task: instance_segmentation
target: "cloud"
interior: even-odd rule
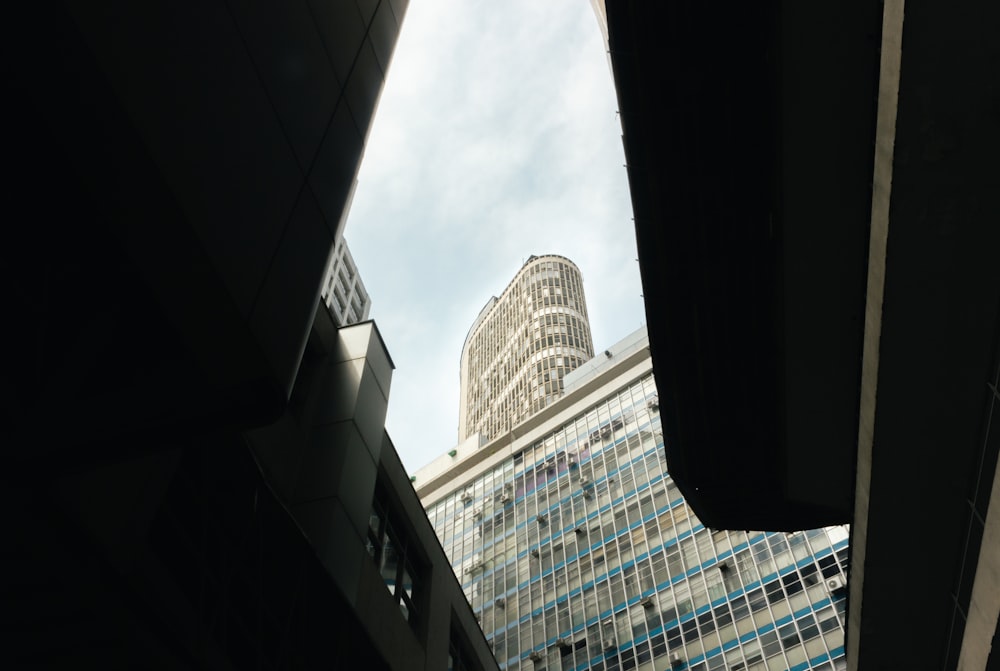
[[[440,1],[411,2],[369,138],[346,234],[363,279],[373,298],[372,316],[377,320],[397,367],[393,381],[387,426],[406,466],[413,471],[453,446],[457,437],[458,370],[461,347],[471,322],[490,296],[500,293],[529,254],[558,253],[573,259],[583,272],[596,348],[601,348],[632,332],[644,320],[627,184],[613,85],[599,29],[589,3],[573,1]]]

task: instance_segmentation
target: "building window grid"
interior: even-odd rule
[[[529,495],[524,497],[523,503],[530,499],[535,499],[545,490],[551,490],[553,484],[554,485],[557,501],[562,501],[566,496],[567,492],[566,490],[569,484],[570,479],[557,478],[550,483],[546,483],[546,486],[537,490]],[[550,640],[559,633],[555,630],[550,628],[555,625],[549,625],[550,630],[546,630],[544,623],[546,622],[545,617],[545,610],[542,613],[542,620],[543,626],[541,630],[534,628],[535,635],[539,640],[533,643],[535,646],[546,643]],[[587,571],[588,575],[592,570],[594,574],[593,578],[596,577],[596,571],[593,570],[593,566],[589,564],[586,568],[582,568],[579,555],[575,561],[570,564],[566,564],[562,567],[566,575],[566,579],[570,580],[568,573],[570,570],[577,569],[581,572],[579,580],[581,584],[586,584],[586,579],[584,578],[583,571]],[[552,606],[548,610],[559,610],[559,604],[564,604],[568,603],[568,599],[579,599],[583,601],[587,600],[582,590],[573,597],[568,596]],[[634,470],[644,470],[648,465],[642,460],[631,460],[626,466]],[[604,456],[608,449],[614,450],[617,445],[617,440],[613,440],[609,443],[606,443],[605,449],[599,452],[595,452],[592,458],[599,456]],[[534,618],[533,614],[523,614],[522,612],[520,625],[528,624],[529,626],[534,623]],[[514,524],[519,525],[523,522],[529,521],[518,519],[519,515],[518,514],[524,507],[514,505]],[[542,594],[538,592],[538,597],[539,601],[531,603],[531,607],[532,613],[540,608],[544,608],[545,604],[541,602]],[[532,532],[533,540],[536,547],[541,546],[543,537],[537,530]],[[617,554],[620,536],[617,536],[611,540],[613,551]],[[633,608],[619,606],[615,611],[617,613],[629,613],[633,611]],[[701,560],[702,558],[700,549],[696,547],[694,549],[694,556]],[[508,594],[507,599],[508,598],[519,593],[516,591],[509,590],[504,594]],[[693,574],[695,575],[690,577],[700,577],[703,583],[704,581],[704,572]],[[550,535],[545,537],[545,543],[552,544],[552,535]],[[496,629],[511,629],[511,624],[507,624],[502,627],[497,626]],[[676,527],[678,522],[677,520],[672,520],[671,526]],[[629,501],[633,499],[637,498],[634,494],[630,494]],[[698,652],[697,649],[689,651],[685,646],[685,652]],[[495,470],[490,475],[492,478],[500,469]],[[516,564],[509,564],[506,570],[511,570],[511,566],[516,566]],[[628,501],[623,501],[618,505],[628,505]],[[546,499],[550,498],[548,495],[550,491],[545,491]],[[581,625],[576,624],[572,625],[574,630]],[[669,513],[672,518],[674,516],[673,508]],[[550,576],[555,575],[555,571],[549,571]],[[720,552],[730,552],[732,550],[724,549]],[[633,521],[630,519],[629,527],[633,529],[631,522]],[[647,555],[644,560],[649,561],[650,557]],[[710,540],[711,545],[715,544],[715,540]],[[587,612],[587,619],[590,620],[590,614]],[[621,562],[620,556],[617,560],[620,565]],[[640,565],[638,563],[633,565],[633,567]],[[622,574],[620,572],[615,574],[616,576]],[[704,654],[704,650],[703,650],[698,654]],[[516,535],[512,535],[511,538],[516,538]],[[694,538],[694,535],[687,537],[690,538]],[[708,586],[704,585],[705,589],[707,590]],[[643,484],[639,484],[639,486],[646,486]],[[511,476],[514,476],[513,472],[511,472]],[[522,643],[526,639],[522,638]],[[508,479],[513,481],[512,477]],[[539,582],[532,584],[541,584]],[[603,413],[598,416],[600,418]],[[588,510],[588,514],[592,513]],[[726,548],[724,544],[722,548]],[[627,441],[628,436],[625,437]],[[544,445],[544,440],[542,444]],[[634,622],[634,617],[632,619]],[[652,629],[647,629],[648,631]]]
[[[586,313],[578,270],[567,262],[558,261],[560,280],[540,278],[535,271],[546,263],[537,260],[520,271],[485,320],[476,327],[467,346],[470,372],[466,402],[471,411],[466,420],[465,435],[479,431],[488,438],[495,436],[557,398],[561,390],[561,373],[556,373],[557,384],[550,383],[546,393],[536,400],[531,397],[530,370],[533,366],[535,354],[547,346],[556,348],[548,352],[544,365],[548,377],[553,355],[563,363],[570,362],[577,365],[593,356],[593,349],[588,330],[586,340],[574,342],[569,334],[547,334],[540,325],[544,319],[549,327],[558,322],[552,315],[561,312],[569,313],[570,305],[586,325]],[[560,293],[563,287],[575,289],[574,296],[551,303],[540,289],[558,284]],[[515,317],[518,323],[528,320],[532,329],[529,333],[526,327],[514,330]],[[511,334],[506,343],[500,341],[499,333]],[[515,351],[518,344],[528,341],[530,345]],[[501,412],[487,411],[487,407],[499,408]],[[546,269],[546,277],[556,271]],[[525,291],[514,291],[519,287],[524,287]]]
[[[591,461],[593,461],[595,457],[599,456],[603,454],[605,450],[595,451],[590,458]],[[537,469],[543,462],[545,458],[541,458],[536,461],[534,468]],[[452,496],[457,496],[460,491],[468,490],[468,486],[463,490],[456,490],[456,493]],[[617,469],[617,465],[616,465],[608,470],[613,470]],[[654,424],[658,424],[658,419],[657,421],[651,422],[650,425]],[[585,435],[580,437],[582,438],[586,437],[586,433]],[[642,427],[640,427],[640,432],[642,431]],[[608,445],[606,446],[610,447],[613,445]],[[530,468],[525,470],[531,470]],[[596,433],[596,426],[595,431]]]
[[[690,656],[697,656],[703,654],[704,651],[696,648],[695,649],[691,649],[692,646],[688,645],[685,649],[686,654]],[[636,610],[634,607],[628,611],[633,613],[633,626],[635,623],[635,619],[634,614]],[[620,608],[616,608],[614,612],[619,613],[624,612],[624,609]],[[653,627],[649,627],[649,631],[653,631]],[[801,621],[801,617],[798,619]]]
[[[822,649],[817,650],[815,645],[813,650],[834,658],[838,654],[842,654],[842,650],[838,653],[837,648],[843,644],[843,624],[833,616],[833,625],[830,624],[829,615],[834,612],[834,605],[824,605],[830,602],[821,598],[810,604],[811,598],[805,602],[808,604],[806,613],[802,614],[800,609],[793,613],[780,618],[772,613],[771,622],[781,622],[781,628],[786,628],[794,620],[793,629],[797,629],[800,635],[806,636],[801,641],[807,644],[812,641],[816,641],[819,636],[823,639]],[[766,632],[767,624],[757,634],[762,643],[766,641],[765,637],[771,635],[776,629]],[[809,557],[810,563],[805,565],[817,568],[821,562],[822,558]],[[813,621],[810,612],[814,612],[818,614],[826,610],[826,614],[823,619],[817,618]],[[830,637],[826,636],[826,632],[834,632],[836,645],[830,645]],[[783,664],[793,663],[797,664],[804,660],[792,660],[782,657]],[[822,631],[815,631],[815,623],[825,623]],[[769,579],[768,586],[780,582],[785,582],[780,579]],[[755,586],[749,594],[760,592],[761,587]],[[812,659],[822,655],[808,654],[806,659]],[[771,600],[763,600],[763,605],[769,607]],[[765,659],[773,654],[765,649]],[[788,647],[793,648],[799,642],[795,640]],[[793,571],[787,572],[786,576],[793,572],[798,573],[798,566]],[[823,589],[822,585],[813,585],[813,588]],[[791,598],[792,594],[787,594],[781,598]],[[811,623],[803,630],[803,623]],[[839,600],[838,604],[842,605],[844,600]],[[838,570],[842,570],[843,566],[838,566]],[[773,574],[765,577],[774,578]],[[813,633],[806,634],[807,629]],[[749,660],[754,664],[758,662]]]
[[[527,516],[524,521],[527,522],[533,517],[537,517],[535,505],[535,501],[529,500],[527,504]],[[566,507],[570,501],[566,500],[573,497],[565,496],[559,503],[551,508],[544,511],[550,514],[560,506]],[[643,493],[650,488],[646,486],[650,483],[641,483],[639,486],[641,489],[639,493]],[[467,554],[455,562],[456,566],[459,562],[469,559]],[[657,475],[657,479],[656,483],[662,482],[664,475]],[[634,497],[636,493],[634,492],[629,495]],[[470,533],[469,530],[463,533]],[[503,540],[501,537],[496,540]],[[648,459],[648,454],[644,456]],[[597,483],[598,487],[602,483]],[[485,547],[488,549],[489,545]],[[593,514],[592,512],[587,515]],[[546,526],[552,526],[547,524]]]
[[[533,513],[533,510],[529,510],[529,515]],[[648,453],[646,456],[647,460],[649,457]],[[565,502],[563,502],[563,505],[565,505]],[[462,559],[466,559],[468,557],[466,557]],[[530,501],[529,502],[530,504]]]
[[[574,495],[567,496],[563,495],[559,503],[544,511],[548,514],[552,514],[559,506],[569,509]],[[646,491],[650,491],[649,482],[642,482],[638,484],[639,488],[638,492],[630,492],[630,498],[638,500]],[[534,501],[529,500],[527,504],[527,518],[523,521],[528,522],[533,517],[537,517]],[[653,484],[659,484],[663,482],[664,476],[659,474],[654,476],[656,479]],[[504,539],[498,536],[494,542],[498,542]],[[456,560],[456,564],[460,561],[467,559],[467,555],[460,560]],[[586,514],[588,517],[593,514],[593,511]],[[644,458],[649,459],[648,453]],[[578,494],[575,498],[581,498]],[[509,535],[511,531],[505,532]],[[550,523],[545,526],[552,526]],[[600,481],[596,484],[600,486]],[[488,549],[490,545],[485,546]]]
[[[692,659],[694,653],[702,654],[696,649],[692,651],[691,646],[685,646],[685,652],[688,656],[688,659]],[[718,610],[719,606],[713,606],[713,609],[706,609],[706,612],[710,613],[716,610]],[[701,620],[704,614],[698,617],[699,621]],[[725,606],[729,605],[724,602],[721,606]],[[689,622],[693,621],[693,617],[687,621]],[[704,638],[703,634],[700,638]]]

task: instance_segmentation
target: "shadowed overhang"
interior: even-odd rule
[[[876,3],[848,2],[817,9],[797,3],[682,3],[608,2],[610,47],[620,106],[654,367],[661,393],[670,472],[701,519],[712,528],[796,529],[850,521],[860,373],[881,12]]]

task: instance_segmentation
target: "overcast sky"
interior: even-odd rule
[[[413,472],[457,443],[459,363],[463,340],[476,315],[491,296],[500,294],[528,256],[555,253],[571,258],[582,270],[595,347],[599,352],[645,323],[614,87],[600,30],[589,0],[419,0],[410,3],[369,139],[345,235],[373,303],[372,312],[396,366],[390,395],[387,428],[408,471]]]

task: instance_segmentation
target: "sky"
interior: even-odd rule
[[[599,25],[588,0],[422,0],[410,2],[368,140],[344,234],[373,303],[371,311],[395,364],[386,427],[406,468],[412,473],[457,444],[460,354],[465,337],[475,317],[491,296],[499,295],[530,255],[559,254],[572,259],[582,271],[595,348],[599,353],[645,323],[626,170],[612,78]]]

